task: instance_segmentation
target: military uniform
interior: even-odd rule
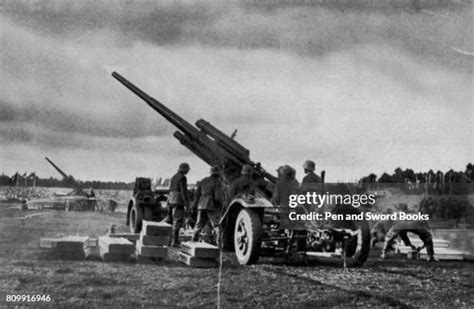
[[[294,179],[283,178],[278,180],[275,186],[275,190],[272,196],[272,200],[271,200],[274,205],[284,207],[288,207],[289,203],[289,196],[298,192],[298,188],[299,186],[298,182]]]
[[[380,241],[384,241],[386,235],[389,230],[393,224],[394,222],[391,220],[381,220],[383,221],[379,221],[372,227],[371,232],[371,247],[374,247],[376,243]]]
[[[183,225],[184,221],[184,217],[185,207],[189,206],[187,187],[187,178],[183,172],[178,172],[171,178],[170,183],[170,191],[168,199],[168,203],[170,207],[171,211],[172,225],[172,245],[177,245],[179,242],[179,230]]]
[[[382,258],[384,258],[386,253],[388,249],[392,244],[394,240],[399,235],[405,245],[417,249],[411,243],[408,237],[407,233],[409,232],[417,235],[423,242],[428,254],[430,260],[435,260],[434,256],[434,252],[432,236],[428,223],[425,221],[398,221],[389,229],[385,237],[384,246],[382,252]]]
[[[223,187],[218,174],[204,178],[198,185],[194,202],[194,208],[197,208],[198,212],[197,221],[192,240],[197,242],[199,235],[209,221],[214,229],[217,231],[216,235],[219,235],[218,227],[220,219],[223,199],[222,192]]]
[[[311,191],[320,190],[321,188],[322,179],[317,175],[314,173],[316,166],[315,162],[310,160],[308,160],[304,162],[303,167],[306,174],[303,178],[302,180],[301,189],[304,191]]]
[[[255,189],[256,185],[254,181],[251,179],[250,175],[241,175],[241,176],[233,181],[229,189],[229,198],[231,199],[240,194],[248,194],[255,195]]]
[[[306,176],[303,177],[302,181],[302,185],[306,184],[321,183],[322,181],[320,177],[313,172],[311,171],[309,172],[308,172]]]

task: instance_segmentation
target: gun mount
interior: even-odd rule
[[[198,120],[195,127],[177,114],[155,99],[151,97],[125,78],[116,72],[112,72],[112,76],[143,100],[152,108],[156,111],[172,124],[179,130],[174,133],[174,137],[178,139],[183,145],[205,162],[210,165],[218,164],[222,166],[227,180],[232,180],[238,176],[243,165],[250,165],[253,169],[254,177],[267,180],[271,183],[276,183],[276,177],[272,175],[263,169],[260,164],[252,161],[249,156],[251,152],[236,141],[203,119]]]
[[[223,243],[224,249],[234,249],[238,262],[242,264],[251,264],[256,262],[262,250],[271,256],[282,253],[287,255],[294,249],[308,256],[310,251],[312,256],[337,256],[338,262],[345,261],[341,256],[347,257],[347,265],[354,266],[361,266],[367,258],[370,246],[370,232],[366,221],[336,222],[324,225],[318,222],[312,228],[301,224],[293,224],[288,220],[287,206],[275,207],[269,200],[272,194],[269,184],[275,184],[277,179],[255,162],[251,160],[249,150],[206,121],[201,119],[196,122],[194,126],[164,105],[144,92],[117,72],[113,72],[112,76],[141,99],[178,129],[173,135],[188,149],[209,165],[219,164],[223,169],[224,178],[229,182],[238,177],[243,166],[250,165],[252,169],[252,173],[259,189],[256,197],[239,196],[235,197],[224,206],[225,211],[221,219],[223,234]],[[147,208],[137,207],[133,225],[137,226],[146,215]],[[342,255],[336,253],[336,248],[345,248]],[[303,211],[307,211],[303,204]]]

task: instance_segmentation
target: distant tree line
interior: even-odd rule
[[[468,163],[464,171],[455,171],[451,168],[449,171],[443,172],[439,170],[436,172],[432,170],[425,172],[415,172],[411,169],[407,169],[403,170],[400,168],[395,169],[393,174],[384,173],[379,177],[373,173],[367,176],[363,177],[359,180],[359,186],[367,187],[365,185],[376,184],[398,184],[403,185],[410,190],[419,191],[423,191],[424,190],[429,193],[437,193],[441,194],[461,192],[460,193],[466,192],[466,189],[471,188],[472,191],[472,183],[474,183],[474,167],[472,163]]]
[[[465,171],[458,171],[450,170],[446,172],[429,170],[428,172],[415,172],[411,169],[402,170],[399,166],[392,174],[384,173],[379,177],[373,173],[360,179],[360,182],[365,183],[414,183],[419,182],[423,183],[428,182],[432,183],[436,182],[453,183],[474,183],[474,167],[472,163],[468,163],[466,167]]]
[[[69,188],[73,187],[71,179],[62,179],[60,180],[52,177],[46,178],[41,178],[33,173],[27,176],[25,172],[24,176],[17,173],[13,176],[9,176],[2,173],[0,176],[0,186],[13,186],[30,187],[34,186],[41,187],[64,187]],[[127,190],[133,189],[134,183],[119,182],[90,181],[72,180],[76,183],[81,187],[85,189],[87,188],[100,189]]]

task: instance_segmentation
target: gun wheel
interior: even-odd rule
[[[363,265],[367,259],[369,255],[370,249],[370,229],[367,221],[363,220],[357,220],[351,221],[347,220],[339,223],[344,225],[343,228],[350,232],[351,236],[346,242],[346,262],[348,267],[358,267]],[[347,215],[348,213],[355,214],[361,213],[358,210],[349,208],[339,208],[332,213]]]
[[[355,267],[362,266],[368,258],[370,250],[370,230],[366,221],[354,221],[354,227],[352,231],[353,236],[347,241],[346,246],[347,265],[350,267]]]
[[[130,214],[130,232],[133,233],[138,233],[141,231],[143,218],[143,209],[135,204],[131,207]]]
[[[249,209],[241,209],[236,220],[234,232],[234,244],[235,252],[238,262],[243,265],[247,265],[255,263],[258,261],[261,242],[261,223],[259,215],[255,212]]]

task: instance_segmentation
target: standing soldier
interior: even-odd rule
[[[189,172],[190,168],[188,163],[182,163],[179,165],[178,172],[170,179],[170,191],[168,199],[168,203],[171,210],[172,227],[171,246],[175,246],[175,247],[179,245],[179,229],[183,226],[185,209],[189,207],[188,193],[187,188],[187,180],[186,175]]]
[[[287,165],[283,166],[277,169],[279,176],[275,188],[275,190],[272,196],[272,203],[277,206],[288,207],[289,203],[289,195],[297,193],[299,185],[297,180],[295,178],[295,172],[293,168]]]
[[[229,199],[232,200],[236,196],[240,194],[246,194],[255,195],[255,189],[256,185],[252,178],[252,167],[249,165],[243,165],[241,172],[241,176],[233,181],[229,189]]]
[[[198,212],[197,222],[194,231],[192,241],[197,241],[200,233],[209,221],[216,232],[217,242],[219,245],[219,224],[221,213],[223,198],[222,183],[220,179],[220,167],[217,165],[213,165],[210,170],[211,176],[202,179],[197,188],[193,208],[197,208]]]
[[[322,183],[322,179],[317,175],[315,174],[315,170],[316,166],[315,162],[310,160],[308,160],[304,162],[303,167],[305,175],[302,180],[301,187],[304,190],[312,189],[310,190],[318,189],[320,188],[318,184]]]

